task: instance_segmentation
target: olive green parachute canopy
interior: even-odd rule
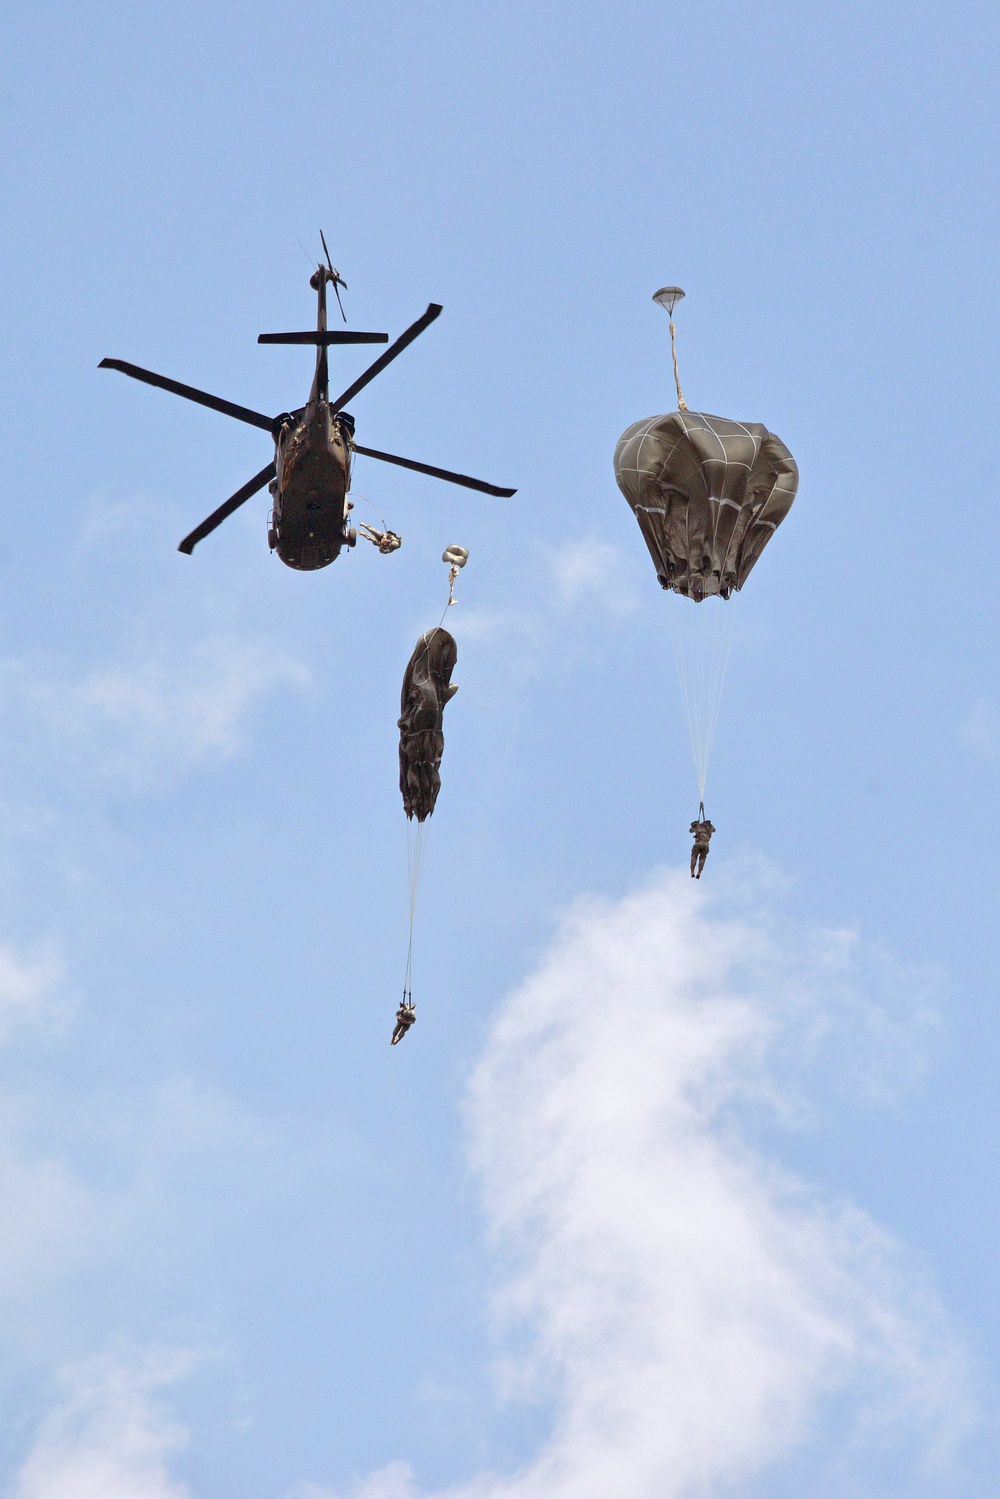
[[[400,788],[407,817],[422,823],[433,813],[440,787],[440,767],[444,746],[442,726],[444,707],[459,688],[450,679],[457,660],[457,645],[451,634],[440,626],[424,633],[417,643],[406,669],[401,692],[401,715],[398,722],[399,731]]]
[[[738,591],[794,500],[798,482],[798,466],[782,442],[759,423],[742,423],[702,413],[680,410],[633,423],[620,438],[614,456],[616,480],[638,521],[662,587],[699,601],[715,594],[725,598]]]

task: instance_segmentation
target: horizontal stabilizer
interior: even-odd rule
[[[388,334],[373,332],[356,332],[344,330],[318,332],[314,331],[292,332],[259,335],[258,344],[272,344],[319,345],[328,346],[336,344],[376,344],[388,342]]]

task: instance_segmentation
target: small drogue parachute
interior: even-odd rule
[[[399,751],[401,792],[406,816],[422,824],[433,812],[441,785],[440,768],[444,748],[443,709],[459,688],[450,681],[457,659],[457,645],[452,635],[442,627],[436,627],[420,637],[408,663],[402,683]]]
[[[652,297],[669,315],[677,410],[633,423],[621,436],[614,453],[615,480],[634,513],[663,588],[702,606],[708,599],[707,614],[679,602],[671,623],[701,802],[732,641],[732,598],[738,592],[793,503],[798,485],[798,467],[786,446],[767,427],[689,410],[679,381],[673,309],[685,294],[679,287],[664,287]]]

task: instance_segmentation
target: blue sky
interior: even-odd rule
[[[995,1494],[1000,1331],[995,1290],[1000,1140],[996,817],[1000,714],[996,667],[996,12],[984,5],[241,6],[147,4],[9,9],[0,71],[2,426],[7,457],[0,585],[0,1483],[18,1499],[175,1499],[496,1494],[584,1499],[606,1460],[632,1494]],[[663,598],[610,464],[622,429],[673,404],[666,319],[649,298],[666,281],[687,289],[678,317],[683,384],[691,406],[769,425],[799,460],[800,498],[744,593],[708,790],[716,838],[702,891],[683,885],[694,787]],[[258,332],[310,324],[309,266],[321,225],[345,280],[351,325],[398,333],[434,299],[443,317],[353,404],[359,441],[519,487],[515,501],[491,500],[358,459],[354,485],[405,539],[396,557],[359,550],[309,577],[268,556],[260,496],[186,559],[177,540],[267,460],[267,436],[96,368],[104,355],[129,359],[267,412],[300,404],[311,377],[307,350],[257,347]],[[405,833],[395,776],[399,680],[415,638],[440,616],[448,542],[471,550],[452,615],[460,662],[419,914],[415,991],[421,1023],[395,1052],[387,1044],[405,956]],[[583,1441],[604,1381],[625,1392],[604,1450]],[[649,1379],[632,1383],[636,1305],[650,1318]],[[664,1090],[640,1087],[642,1026]],[[671,1298],[727,1314],[677,1325]],[[619,1314],[598,1327],[574,1286]],[[332,362],[348,382],[364,356],[345,349]],[[748,1404],[733,1420],[733,1370]]]

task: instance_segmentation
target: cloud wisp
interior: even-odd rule
[[[49,1023],[66,1011],[66,1005],[56,994],[63,975],[62,966],[52,953],[24,958],[8,944],[0,942],[0,1045],[5,1044],[20,1030]]]
[[[44,745],[74,763],[127,781],[136,789],[160,783],[205,760],[229,758],[241,748],[248,717],[262,698],[279,689],[306,689],[309,679],[305,668],[265,638],[213,635],[190,642],[178,641],[173,649],[136,650],[125,660],[88,670],[74,680],[63,680],[14,660],[2,664],[0,688],[17,706],[19,718],[28,733],[42,734]]]
[[[985,758],[994,760],[1000,750],[1000,714],[993,698],[985,693],[979,693],[973,703],[960,730],[960,735],[965,745]]]
[[[584,617],[602,626],[613,625],[641,609],[641,598],[634,561],[621,549],[594,536],[562,540],[557,548],[541,542],[534,547],[525,592],[516,602],[508,601],[501,608],[465,607],[461,615],[461,636],[485,646],[503,644],[505,670],[517,680],[528,679],[542,670],[545,659],[557,650],[561,659],[566,655],[565,623],[567,619]]]
[[[169,1459],[186,1445],[185,1432],[169,1419],[158,1398],[160,1391],[188,1374],[196,1360],[189,1354],[130,1356],[122,1354],[104,1357],[64,1371],[60,1379],[60,1397],[42,1427],[34,1449],[21,1470],[12,1499],[186,1499],[187,1488],[170,1478]]]

